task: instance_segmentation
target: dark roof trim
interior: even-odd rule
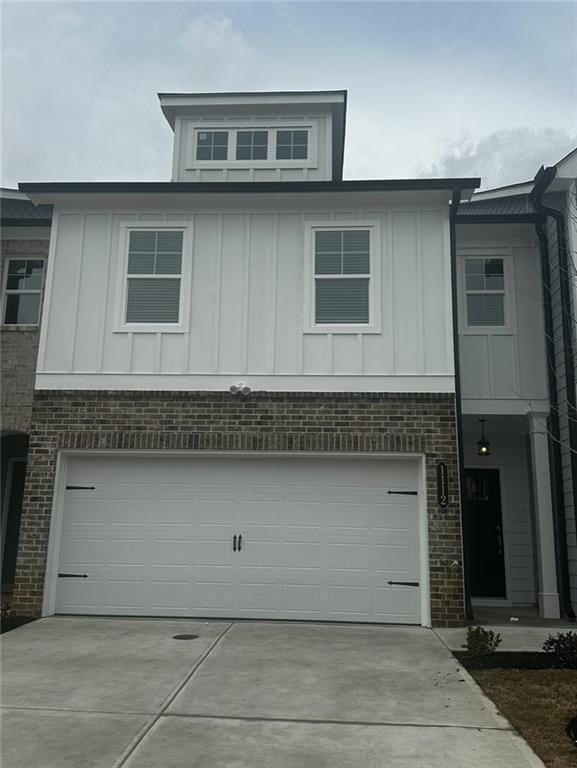
[[[10,218],[2,218],[0,222],[2,228],[11,227],[45,227],[50,228],[52,223],[52,219],[40,219],[36,218],[30,219],[20,218],[16,219]]]
[[[342,95],[346,98],[347,91],[343,89],[335,90],[275,91],[257,91],[207,92],[159,92],[157,95],[159,99],[171,97],[197,97],[201,98],[216,97],[222,97],[227,98],[240,96],[245,97],[274,96],[307,96]]]
[[[199,194],[255,194],[288,193],[363,192],[399,191],[429,191],[434,190],[473,189],[479,186],[481,178],[425,178],[417,179],[362,180],[342,181],[264,182],[41,182],[25,182],[19,184],[19,189],[29,194],[49,193],[58,194],[90,194],[95,193],[109,194],[113,193],[130,194],[169,194],[174,193]]]
[[[463,214],[458,214],[457,219],[457,224],[486,224],[491,223],[493,224],[534,223],[538,220],[537,214],[526,213],[524,214],[483,215]]]

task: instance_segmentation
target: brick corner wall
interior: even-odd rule
[[[37,616],[41,613],[57,454],[60,449],[173,450],[190,451],[201,450],[357,453],[424,453],[426,460],[431,614],[435,626],[457,626],[464,622],[461,529],[454,395],[427,393],[253,393],[246,398],[218,392],[61,391],[40,391],[35,394],[14,598],[16,614]],[[436,465],[444,460],[449,470],[450,502],[446,509],[438,508],[436,493]]]

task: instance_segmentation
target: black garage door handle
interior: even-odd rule
[[[388,581],[387,583],[390,585],[397,585],[412,586],[417,587],[419,586],[419,582],[399,581]]]
[[[58,576],[60,578],[87,578],[87,574],[64,573],[59,573]]]

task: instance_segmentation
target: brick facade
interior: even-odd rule
[[[39,339],[39,329],[21,326],[0,326],[0,359],[3,363],[0,367],[0,417],[3,432],[29,432],[32,408]],[[49,239],[3,239],[2,244],[2,281],[4,277],[4,266],[7,259],[15,257],[30,258],[48,256]]]
[[[454,404],[453,394],[297,393],[253,393],[248,397],[212,392],[185,392],[39,391],[35,395],[24,506],[22,517],[14,606],[19,615],[39,615],[41,610],[57,451],[63,449],[238,450],[242,451],[397,452],[426,454],[431,608],[434,625],[447,626],[463,623],[463,592],[461,534]],[[436,463],[442,460],[448,464],[451,496],[448,508],[439,509],[436,496]]]

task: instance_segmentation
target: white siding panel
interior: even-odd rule
[[[191,293],[191,321],[187,367],[188,371],[208,372],[214,370],[218,354],[218,343],[220,308],[220,281],[222,234],[222,217],[208,214],[197,214],[194,218],[194,248]]]
[[[270,322],[262,322],[262,318],[271,318],[274,311],[275,297],[275,253],[276,241],[275,216],[268,214],[250,216],[249,263],[249,272],[247,306],[248,319],[245,343],[247,347],[247,370],[263,373],[272,371],[273,351],[273,339],[270,332]]]
[[[303,358],[304,360],[304,370],[310,374],[331,374],[332,339],[330,335],[319,335],[313,334],[304,336]]]
[[[220,312],[218,372],[242,373],[245,367],[244,342],[244,321],[246,309],[245,274],[246,246],[245,237],[248,224],[246,215],[224,215],[223,221],[222,256],[220,298]]]
[[[418,245],[417,214],[413,212],[394,212],[392,218],[393,251],[392,255],[393,267],[393,282],[395,294],[395,327],[409,343],[401,343],[395,346],[396,355],[395,363],[397,372],[415,374],[419,372],[419,356],[422,348],[421,337],[421,329],[419,321],[422,296],[420,289],[418,259]]]
[[[447,334],[451,332],[451,328],[447,328],[447,317],[445,313],[438,311],[438,304],[447,300],[446,295],[449,267],[446,255],[442,215],[438,213],[422,213],[421,218],[422,258],[422,270],[423,308],[422,317],[426,319],[422,327],[422,336],[424,348],[424,371],[442,373],[451,365],[447,358]]]
[[[520,389],[517,374],[517,361],[515,340],[514,337],[507,335],[496,335],[491,338],[491,382],[492,388],[491,395],[500,398],[513,398],[517,397]]]
[[[275,349],[277,373],[291,373],[300,372],[302,367],[297,339],[302,334],[303,266],[304,261],[303,254],[304,233],[302,231],[301,217],[299,215],[279,214],[277,283],[276,322],[276,340]],[[300,302],[295,305],[296,298],[300,296]]]
[[[460,353],[460,366],[462,390],[467,393],[467,397],[480,398],[489,398],[490,390],[489,349],[488,336],[466,336],[462,343]]]

